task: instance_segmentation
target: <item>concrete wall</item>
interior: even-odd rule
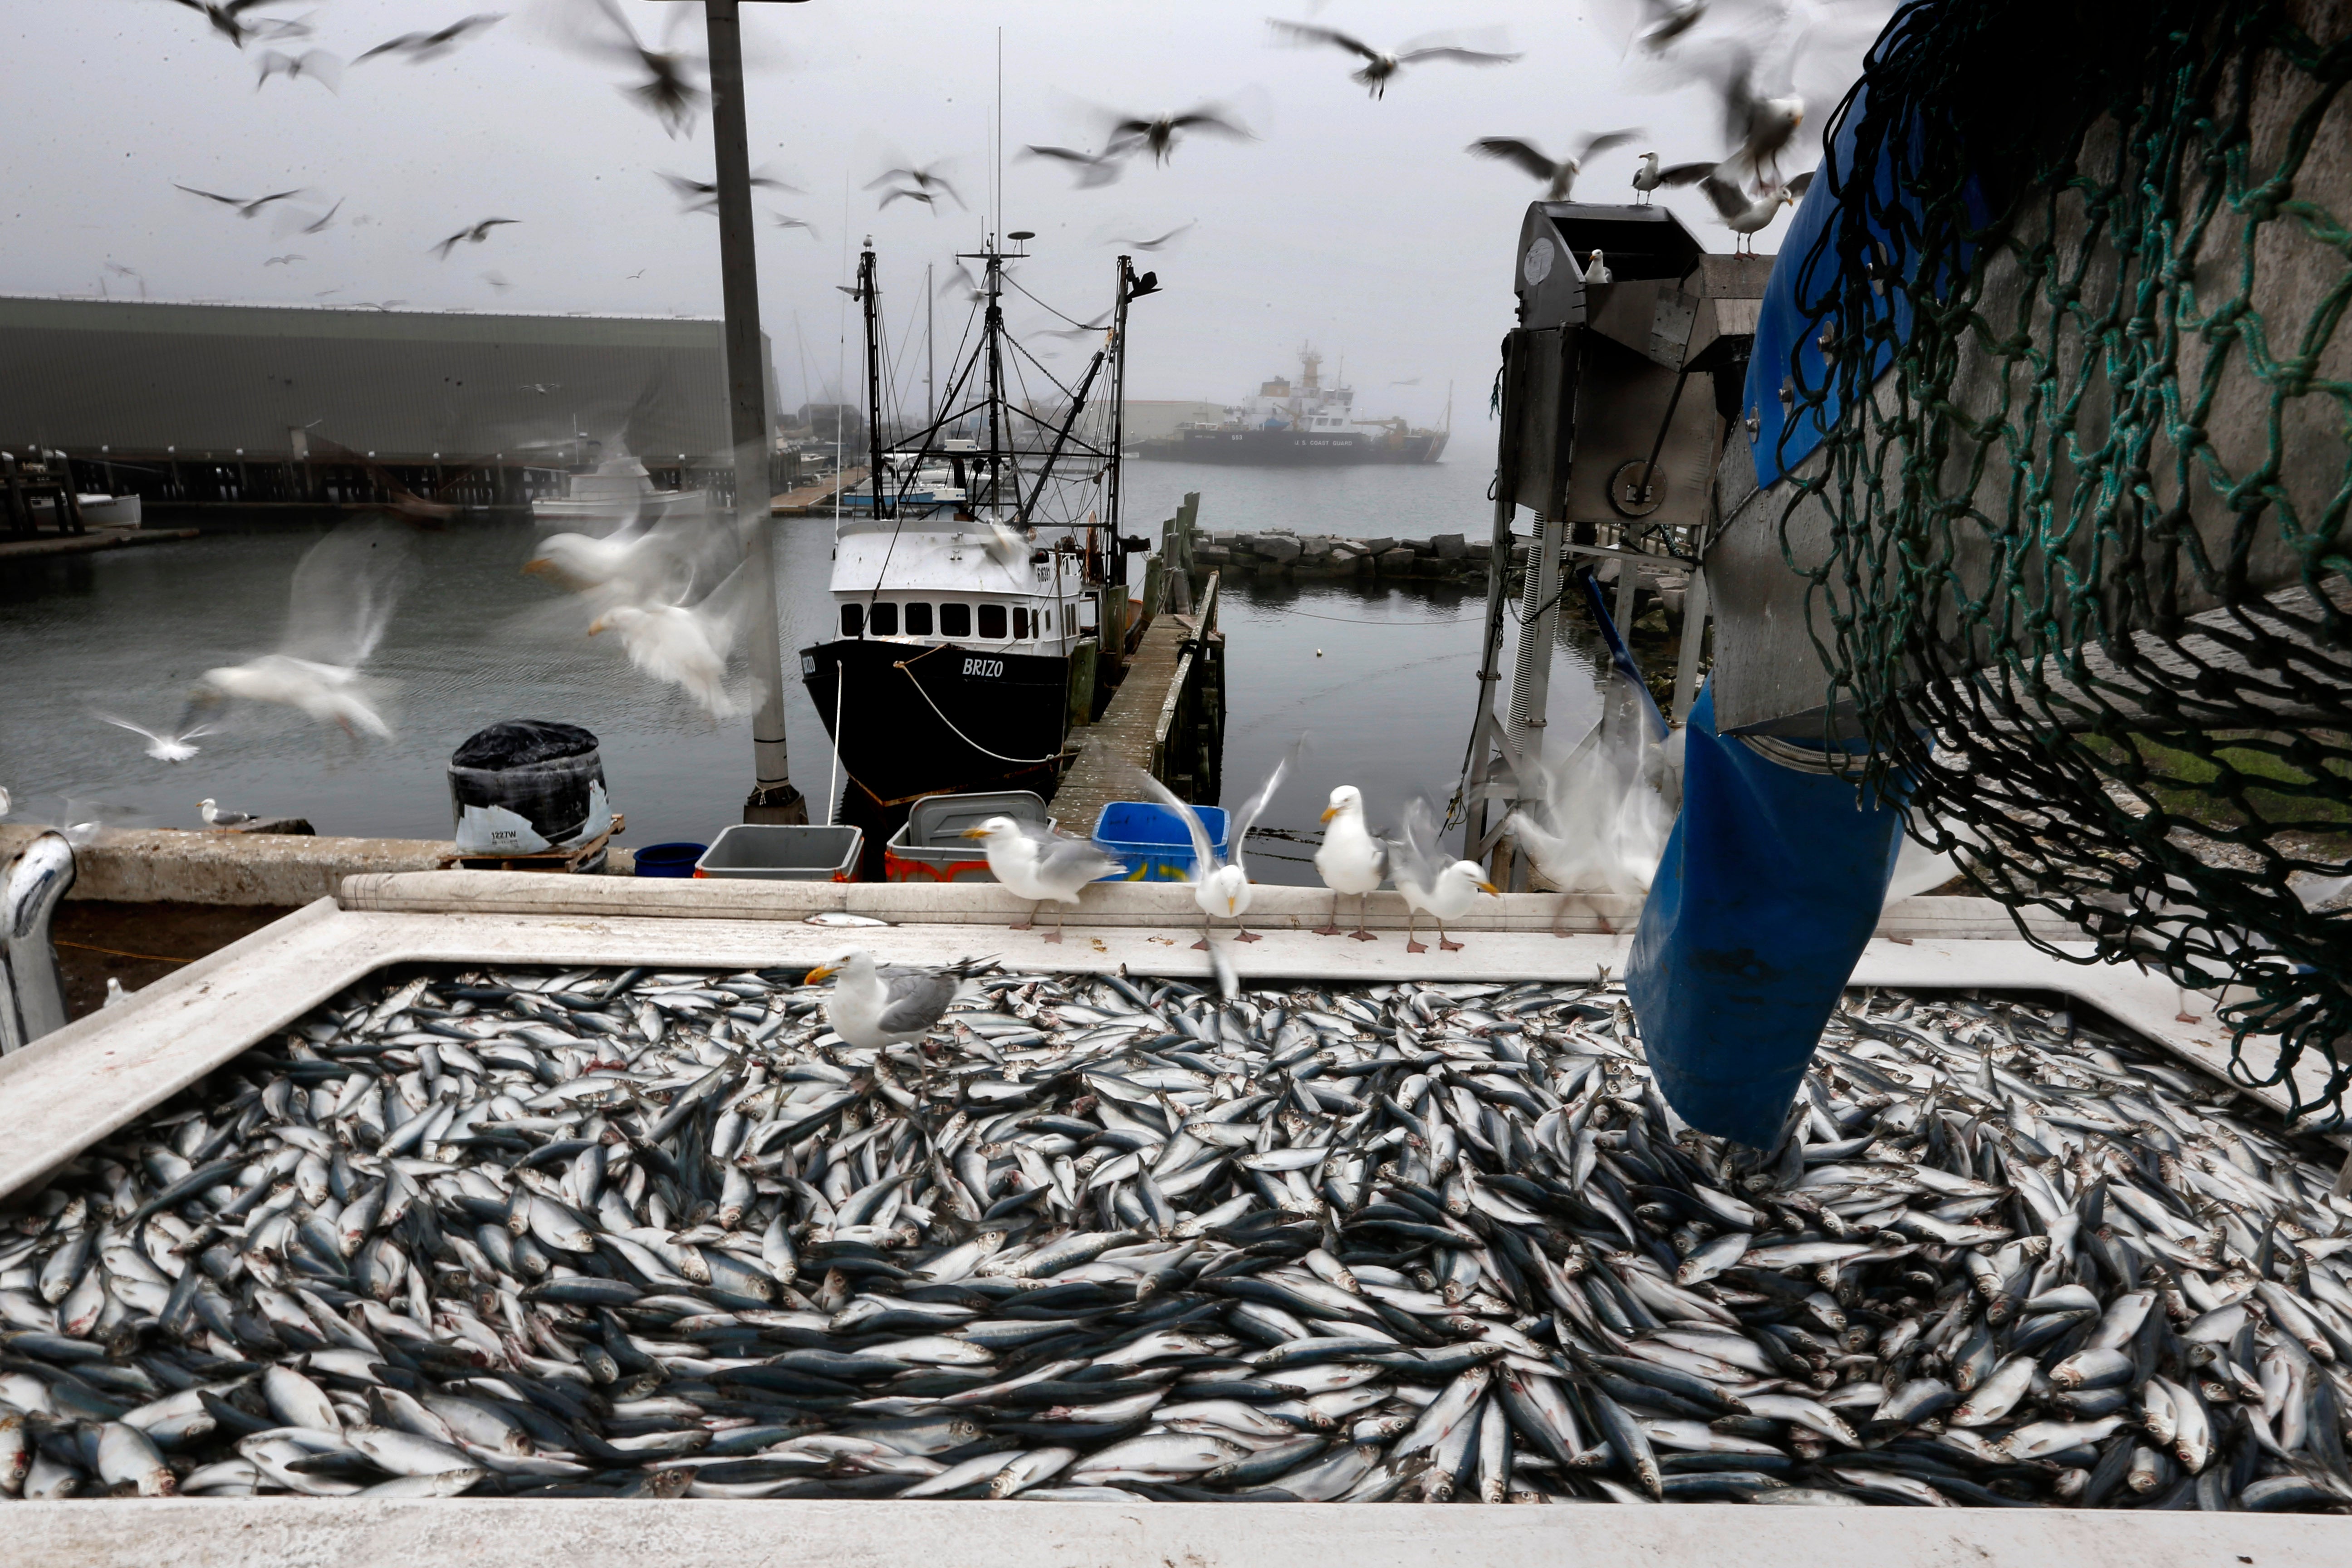
[[[77,881],[68,898],[131,903],[167,903],[295,907],[334,895],[345,878],[361,874],[436,870],[454,847],[447,841],[331,837],[153,829],[107,830],[76,850]],[[0,826],[0,864],[12,859],[42,828]],[[632,876],[635,863],[628,851],[614,847],[608,854],[607,872]]]

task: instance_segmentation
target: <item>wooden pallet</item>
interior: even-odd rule
[[[625,829],[625,814],[614,812],[610,828],[597,838],[583,845],[523,855],[468,855],[453,851],[442,857],[439,864],[444,869],[539,871],[565,874],[578,873],[584,865],[604,852],[613,839]]]

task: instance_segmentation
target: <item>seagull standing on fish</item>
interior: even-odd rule
[[[983,841],[990,868],[996,880],[1035,906],[1029,919],[1007,929],[1021,931],[1032,930],[1045,901],[1076,906],[1088,883],[1125,871],[1124,866],[1087,840],[1065,838],[1036,826],[997,816],[964,831],[963,837]],[[1061,943],[1064,910],[1057,909],[1056,927],[1042,940]]]
[[[1445,860],[1439,845],[1440,829],[1434,810],[1424,798],[1409,806],[1402,839],[1391,844],[1391,863],[1396,888],[1409,907],[1407,952],[1424,953],[1428,948],[1417,940],[1417,920],[1423,912],[1432,916],[1439,928],[1441,951],[1459,951],[1464,944],[1450,940],[1445,925],[1468,913],[1481,896],[1500,894],[1479,865],[1467,859]]]
[[[1188,830],[1194,853],[1193,895],[1202,917],[1202,939],[1193,945],[1203,952],[1210,948],[1211,920],[1223,917],[1236,922],[1238,942],[1254,942],[1263,939],[1246,930],[1245,916],[1255,896],[1243,858],[1248,834],[1285,776],[1293,756],[1286,755],[1278,761],[1260,789],[1239,807],[1229,821],[1231,861],[1221,863],[1200,813],[1150,773],[1135,769],[1135,775],[1147,791],[1177,814]]]
[[[1472,142],[1466,150],[1475,155],[1507,162],[1534,178],[1548,182],[1544,200],[1559,202],[1571,199],[1574,184],[1585,163],[1601,153],[1627,143],[1642,133],[1635,128],[1586,136],[1572,154],[1556,162],[1529,142],[1515,138],[1489,137]]]
[[[1320,879],[1335,893],[1331,921],[1315,934],[1339,935],[1338,917],[1341,897],[1351,894],[1359,898],[1359,921],[1351,938],[1367,942],[1379,940],[1364,925],[1368,899],[1389,875],[1388,847],[1367,826],[1360,791],[1351,785],[1339,785],[1331,792],[1321,820],[1325,826],[1324,840],[1313,858]]]
[[[912,966],[878,966],[871,952],[857,948],[809,972],[803,984],[813,984],[831,977],[835,983],[825,1004],[825,1021],[850,1047],[875,1050],[919,1040],[935,1027],[960,990],[962,977],[959,973]]]

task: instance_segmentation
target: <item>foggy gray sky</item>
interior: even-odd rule
[[[926,262],[946,265],[983,233],[1000,26],[1003,43],[1004,227],[1037,231],[1023,282],[1071,314],[1091,321],[1108,302],[1114,235],[1151,235],[1198,219],[1178,244],[1148,258],[1168,291],[1136,306],[1129,395],[1231,400],[1290,367],[1303,338],[1345,363],[1361,416],[1436,420],[1452,380],[1457,423],[1481,423],[1499,335],[1510,326],[1513,240],[1536,184],[1516,170],[1464,154],[1475,136],[1522,135],[1557,153],[1580,132],[1643,125],[1644,141],[1596,161],[1578,189],[1585,200],[1626,200],[1634,152],[1654,146],[1669,162],[1720,156],[1718,113],[1707,90],[1633,91],[1622,46],[1583,4],[746,4],[751,159],[810,194],[758,193],[760,205],[814,222],[823,240],[761,222],[761,307],[787,404],[835,378],[858,240],[877,242],[891,337],[906,344]],[[155,299],[326,304],[397,299],[419,308],[717,313],[716,220],[682,214],[656,171],[710,177],[709,121],[676,141],[615,88],[628,73],[558,46],[568,0],[327,0],[309,9],[316,36],[277,47],[354,57],[376,42],[505,4],[509,17],[445,58],[417,66],[389,57],[346,68],[337,93],[307,80],[254,81],[261,43],[238,50],[171,0],[0,0],[0,36],[13,66],[0,161],[0,293],[138,295],[141,279]],[[1164,168],[1132,161],[1117,184],[1077,191],[1056,165],[1010,159],[1024,142],[1100,145],[1086,105],[1160,113],[1210,99],[1234,103],[1260,134],[1250,143],[1193,139]],[[1441,63],[1408,69],[1374,102],[1337,50],[1278,47],[1266,16],[1307,16],[1388,47],[1433,27],[1504,28],[1521,62],[1484,70]],[[1788,0],[1816,22],[1801,74],[1814,126],[1827,117],[1884,8]],[[859,188],[898,156],[944,159],[973,211],[933,216]],[[310,195],[251,220],[173,188],[175,182],[244,197],[301,185]],[[682,8],[681,37],[700,37],[700,8],[623,1],[649,40]],[[427,247],[457,228],[495,215],[521,220],[436,262]],[[1731,247],[1704,198],[1676,193],[1670,203],[1712,249]],[[323,234],[289,233],[340,197],[346,205]],[[940,300],[938,331],[950,342],[965,308]],[[1016,329],[1054,323],[1034,309],[1010,312]]]

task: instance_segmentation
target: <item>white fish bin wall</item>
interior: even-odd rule
[[[1820,1047],[1787,1142],[1745,1151],[1684,1127],[1652,1084],[1620,986],[1634,902],[1585,899],[1559,936],[1556,897],[1512,894],[1454,931],[1463,949],[1408,956],[1394,895],[1374,900],[1375,942],[1318,936],[1327,894],[1263,888],[1229,996],[1213,977],[1184,888],[1098,885],[1054,945],[994,887],[637,883],[511,873],[375,875],[0,1063],[0,1472],[11,1563],[802,1560],[1173,1563],[1685,1561],[2330,1563],[2352,1560],[2345,1430],[2352,1385],[2352,1203],[2334,1192],[2342,1149],[2288,1130],[2270,1097],[2229,1085],[2214,998],[2036,952],[1991,904],[1924,898],[1891,907]],[[875,1053],[834,1036],[808,969],[855,946],[902,963],[989,961],[928,1039]]]

